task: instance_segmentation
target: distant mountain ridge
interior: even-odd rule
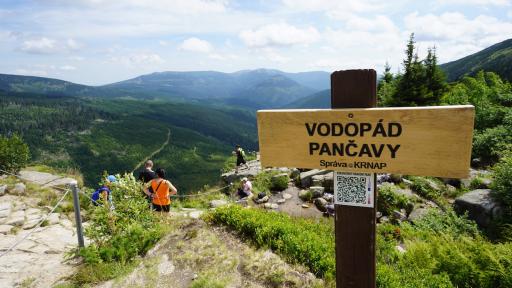
[[[159,72],[143,75],[127,80],[101,86],[90,86],[78,84],[61,80],[41,77],[0,74],[0,89],[9,92],[26,92],[42,94],[119,98],[126,97],[150,99],[155,98],[169,100],[214,103],[240,106],[255,109],[280,107],[329,87],[329,73],[320,71],[312,72],[289,73],[270,69],[258,69],[256,70],[246,70],[230,73],[211,71],[177,72]]]
[[[460,59],[440,65],[447,75],[447,78],[449,82],[455,81],[461,78],[465,75],[473,75],[481,70],[498,73],[502,79],[506,79],[507,81],[512,82],[512,39],[509,39],[493,45],[483,50]]]

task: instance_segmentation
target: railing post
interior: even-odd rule
[[[77,232],[78,242],[79,249],[84,247],[84,241],[83,232],[82,221],[80,213],[79,193],[79,189],[77,183],[78,182],[72,182],[70,184],[73,196],[73,203],[75,215],[75,220]]]

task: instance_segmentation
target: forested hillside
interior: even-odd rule
[[[508,39],[500,43],[498,43],[478,52],[455,61],[450,62],[443,64],[440,67],[446,72],[448,81],[452,82],[460,79],[465,75],[473,76],[477,73],[482,70],[490,72],[494,72],[507,81],[512,81],[512,39]]]
[[[233,108],[214,108],[190,104],[141,100],[89,99],[61,96],[49,96],[26,93],[14,93],[0,92],[0,134],[7,135],[14,133],[20,134],[29,145],[33,161],[65,169],[72,167],[77,168],[84,174],[86,185],[95,186],[103,171],[111,173],[119,173],[132,170],[143,158],[159,148],[165,142],[169,128],[171,133],[169,146],[155,156],[156,165],[168,169],[170,177],[183,192],[198,188],[215,182],[221,169],[233,146],[238,143],[249,151],[258,149],[254,113]]]

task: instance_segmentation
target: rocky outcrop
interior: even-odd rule
[[[240,182],[241,179],[245,177],[249,178],[253,178],[261,172],[262,170],[261,166],[259,161],[255,160],[252,160],[247,162],[248,168],[240,168],[237,174],[235,170],[222,174],[221,177],[222,181],[226,184],[232,183],[236,183]]]
[[[313,185],[313,176],[322,175],[326,175],[324,174],[331,173],[332,175],[332,171],[326,170],[315,169],[300,173],[300,186],[304,188],[309,187]]]
[[[464,214],[466,211],[468,214],[468,218],[474,220],[480,227],[484,228],[488,227],[492,220],[494,220],[500,217],[502,212],[502,208],[490,197],[491,189],[478,189],[467,193],[457,198],[454,203],[454,210],[459,214]]]
[[[225,200],[220,199],[218,200],[211,200],[209,203],[209,207],[212,208],[216,208],[227,205],[229,203]]]

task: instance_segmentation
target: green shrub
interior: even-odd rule
[[[501,125],[494,127],[490,128],[480,131],[476,131],[474,136],[472,152],[472,158],[480,158],[483,164],[491,164],[497,162],[503,152],[510,148],[510,143],[512,143],[512,125],[508,126]]]
[[[411,200],[407,196],[400,194],[396,192],[397,187],[391,184],[386,184],[379,187],[378,191],[377,210],[383,213],[383,215],[391,215],[394,210],[406,209],[409,214],[413,204]]]
[[[410,186],[416,193],[424,198],[431,200],[436,200],[442,195],[442,191],[441,187],[443,187],[442,182],[435,178],[429,177],[408,176],[406,178],[414,183]]]
[[[107,264],[112,266],[130,264],[136,256],[142,256],[161,239],[164,232],[159,215],[149,210],[147,202],[141,194],[141,184],[131,175],[126,175],[118,178],[118,182],[111,187],[113,202],[116,210],[110,211],[107,207],[97,206],[91,206],[89,226],[85,229],[85,234],[91,241],[90,245],[78,251],[79,255],[83,257],[85,264],[77,275],[76,283],[83,283],[87,277],[82,273],[85,271],[99,269]],[[92,277],[91,281],[104,280],[110,276],[100,274],[97,278]]]
[[[260,173],[254,178],[252,182],[253,186],[253,190],[257,193],[262,192],[267,193],[271,191],[282,190],[286,189],[288,186],[289,177],[277,177],[280,180],[272,179],[272,177],[282,173],[278,171],[265,171]],[[286,180],[286,184],[284,183]]]
[[[308,267],[316,275],[325,277],[333,280],[335,273],[334,240],[333,226],[320,223],[316,223],[311,220],[299,218],[293,218],[285,214],[274,212],[268,212],[257,209],[246,209],[239,206],[233,205],[219,208],[209,214],[206,219],[212,223],[225,225],[253,241],[257,246],[269,248],[283,256],[284,258],[293,263],[300,263]]]
[[[288,175],[286,174],[279,174],[279,176],[271,178],[271,185],[270,189],[273,191],[282,191],[288,188],[288,183],[290,179]]]
[[[0,134],[0,169],[6,171],[10,173],[18,173],[20,169],[26,166],[30,157],[28,145],[24,143],[22,139],[15,134],[10,137],[5,137]],[[0,175],[4,174],[1,170]]]
[[[497,200],[503,204],[508,214],[512,214],[512,153],[502,158],[498,164],[494,168],[494,180],[492,184],[492,196]],[[511,224],[512,223],[512,219],[510,219]]]
[[[313,196],[312,191],[308,190],[304,190],[299,193],[299,198],[305,202],[307,202],[311,201]]]

